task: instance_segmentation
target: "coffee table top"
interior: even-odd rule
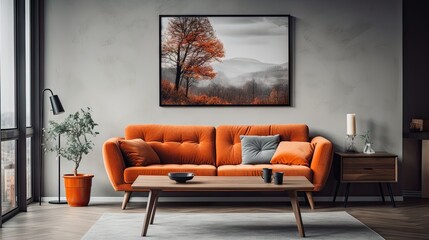
[[[177,183],[169,178],[168,176],[139,175],[132,185],[132,189],[156,189],[164,191],[285,191],[289,190],[302,191],[308,191],[313,189],[314,185],[303,176],[285,176],[282,185],[276,185],[273,183],[264,183],[263,179],[259,176],[196,176],[191,180],[185,183]]]

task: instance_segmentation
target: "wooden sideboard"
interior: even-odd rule
[[[396,207],[390,183],[396,183],[398,179],[397,155],[381,152],[371,154],[339,152],[335,152],[334,159],[334,174],[337,181],[333,202],[335,202],[339,187],[341,183],[347,183],[344,205],[346,208],[348,200],[350,185],[352,183],[378,183],[379,185],[380,192],[383,202],[385,201],[383,191],[382,183],[386,184],[393,206]]]

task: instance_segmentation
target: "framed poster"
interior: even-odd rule
[[[160,106],[290,106],[291,60],[290,15],[160,15]]]

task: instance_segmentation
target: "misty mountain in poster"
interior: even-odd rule
[[[226,105],[244,105],[253,106],[274,105],[289,106],[289,16],[161,16],[160,43],[161,52],[160,65],[160,106],[197,105],[213,106]]]

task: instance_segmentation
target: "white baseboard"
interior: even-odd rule
[[[160,197],[158,202],[288,202],[290,198],[286,197]],[[121,203],[124,197],[91,197],[91,203]],[[348,198],[348,202],[373,202],[382,200],[380,196],[351,196]],[[331,197],[314,197],[314,202],[332,202],[333,198]],[[147,202],[147,197],[131,197],[130,202]],[[43,197],[41,201],[46,202],[52,200],[57,200],[59,197]],[[404,201],[403,196],[394,196],[394,201]],[[339,196],[336,199],[337,202],[344,202],[344,197]],[[385,196],[385,201],[390,201],[390,196]],[[304,197],[299,197],[299,201],[304,201]],[[61,200],[65,200],[65,198],[61,196]]]
[[[353,196],[355,197],[350,197],[348,198],[348,202],[369,202],[382,201],[382,197],[380,196]],[[403,196],[394,196],[394,200],[397,201],[402,201],[404,200]],[[344,202],[345,199],[346,198],[341,196],[336,198],[336,202]],[[319,197],[322,198],[327,198],[327,200],[323,201],[323,200],[320,202],[327,202],[332,201],[332,197]],[[385,196],[385,201],[390,201],[390,196]]]
[[[402,193],[404,197],[420,198],[421,198],[421,191],[404,190],[403,190]]]

